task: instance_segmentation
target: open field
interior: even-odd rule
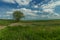
[[[11,26],[8,26],[14,24],[15,23],[11,20],[12,21],[8,20],[10,21],[6,20],[1,20],[0,23],[0,25],[3,25],[8,27],[4,27],[6,28],[0,30],[0,40],[60,40],[60,20],[45,20],[41,21],[43,20],[37,21],[21,21],[16,24],[21,24],[16,26],[15,25]],[[5,23],[5,24],[4,25],[4,23]]]

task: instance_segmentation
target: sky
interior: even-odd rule
[[[15,11],[20,11],[26,16],[23,18],[21,19],[30,20],[40,20],[44,19],[42,20],[51,19],[60,19],[60,0],[0,0],[0,19],[13,19],[12,13]]]

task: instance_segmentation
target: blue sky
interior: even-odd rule
[[[23,12],[25,16],[24,20],[25,19],[32,20],[32,19],[36,20],[45,19],[60,19],[60,0],[0,0],[0,19],[12,19],[13,17],[12,18],[12,13],[17,10]]]

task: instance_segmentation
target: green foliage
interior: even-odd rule
[[[40,28],[40,26],[36,27],[26,27],[18,26],[16,27],[8,27],[0,31],[0,40],[60,40],[60,27],[55,27],[57,26],[53,27],[45,27],[41,26]]]
[[[22,21],[19,23],[23,23],[27,26],[17,26],[11,27],[9,26],[4,29],[0,30],[0,40],[60,40],[60,21],[56,20],[57,21],[53,20],[55,21],[51,20],[53,21],[49,20],[51,21],[35,21],[37,22],[33,21],[27,21],[29,22],[25,21],[26,22]],[[7,23],[8,23],[8,22],[7,21]]]
[[[23,13],[19,11],[15,11],[13,14],[13,18],[18,22],[23,16],[24,18],[24,14]]]

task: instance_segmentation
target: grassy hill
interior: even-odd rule
[[[60,40],[60,20],[44,20],[42,21],[43,20],[33,21],[23,21],[17,22],[23,25],[13,26],[9,26],[7,25],[11,24],[15,22],[8,20],[10,21],[6,20],[3,20],[1,21],[0,22],[1,25],[6,25],[7,27],[1,30],[0,31],[0,40]],[[7,24],[4,24],[5,23]],[[24,25],[26,26],[23,26]]]

